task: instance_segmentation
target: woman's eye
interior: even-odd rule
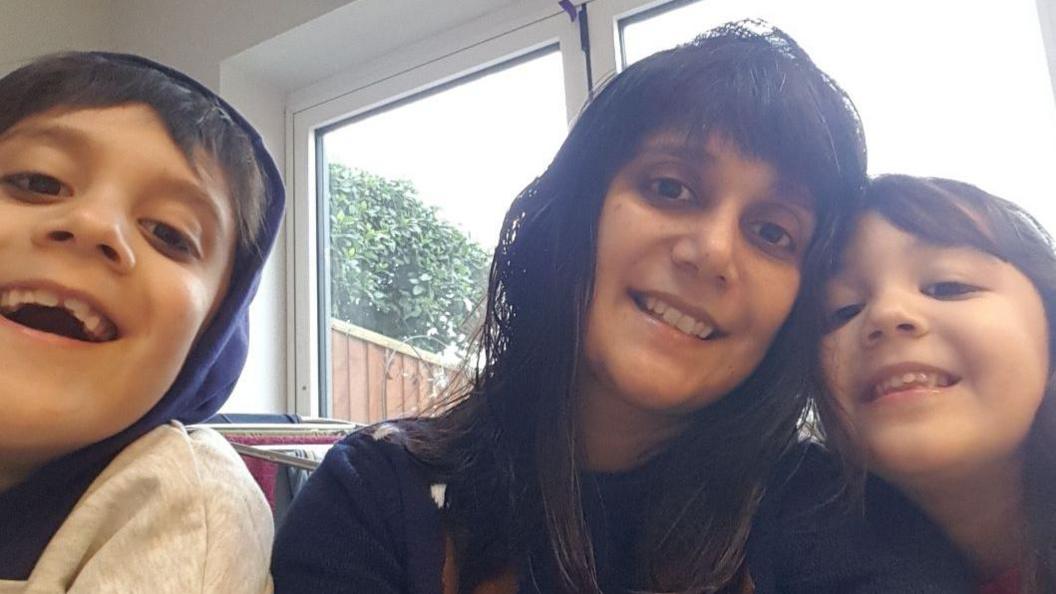
[[[685,184],[673,178],[661,178],[650,181],[650,190],[655,194],[667,200],[674,201],[689,201],[693,199],[693,194]]]
[[[3,183],[23,192],[48,196],[56,196],[69,195],[68,188],[60,180],[48,175],[37,173],[20,173],[9,175],[2,178]]]
[[[832,331],[842,326],[848,322],[861,312],[863,308],[863,304],[851,304],[834,309],[827,317],[827,330]]]
[[[979,291],[978,287],[955,281],[943,281],[926,285],[921,291],[926,295],[939,299],[952,299],[964,296]]]
[[[185,234],[174,227],[157,221],[144,221],[143,226],[156,242],[160,243],[166,251],[176,256],[183,258],[199,257],[199,253],[197,247],[191,239]]]
[[[751,231],[761,240],[768,245],[779,248],[784,251],[791,252],[795,252],[796,246],[790,233],[781,226],[771,222],[759,222],[750,224]]]

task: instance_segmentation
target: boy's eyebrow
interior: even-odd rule
[[[199,185],[182,179],[170,178],[165,178],[162,184],[164,188],[173,194],[182,197],[187,198],[192,202],[204,208],[217,226],[221,226],[223,220],[222,210],[213,195],[207,192]]]
[[[24,126],[17,126],[0,135],[0,140],[7,140],[11,138],[23,138],[31,140],[38,140],[57,145],[72,145],[78,149],[88,149],[91,143],[88,136],[79,129],[61,124],[50,123],[46,125],[32,124]]]
[[[90,150],[92,142],[89,136],[77,128],[55,123],[49,123],[45,125],[32,124],[25,126],[18,126],[0,135],[0,141],[11,139],[20,139],[37,140],[55,145],[71,147],[75,150]],[[199,185],[185,180],[174,178],[165,178],[162,185],[174,194],[187,198],[205,208],[209,216],[218,224],[223,220],[222,211],[216,200]]]

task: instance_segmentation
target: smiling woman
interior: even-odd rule
[[[870,537],[850,522],[830,531],[784,509],[789,496],[810,511],[822,506],[835,477],[813,451],[794,446],[808,353],[795,344],[802,318],[794,310],[801,279],[824,261],[836,221],[856,202],[865,177],[865,153],[859,122],[847,96],[784,34],[756,21],[723,26],[686,45],[638,61],[609,82],[583,112],[547,170],[518,196],[506,216],[491,268],[486,315],[471,385],[453,394],[436,415],[377,426],[351,436],[332,450],[291,508],[277,541],[273,570],[279,592],[744,592],[811,592],[898,591],[936,584],[914,551],[872,554]],[[806,470],[790,481],[791,469],[801,464]]]

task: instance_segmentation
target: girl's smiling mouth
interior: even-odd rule
[[[911,392],[935,392],[955,385],[960,381],[959,377],[938,368],[916,364],[902,364],[888,367],[874,375],[864,391],[863,400],[868,403],[874,402],[893,395]]]

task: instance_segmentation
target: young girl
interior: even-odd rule
[[[99,53],[73,53],[41,58],[0,80],[0,405],[0,592],[180,592],[258,593],[272,590],[268,570],[272,522],[265,500],[232,448],[214,432],[183,427],[210,417],[225,401],[239,375],[247,352],[248,307],[283,214],[283,188],[274,164],[253,128],[215,94],[178,72],[136,56]]]
[[[866,205],[827,289],[828,330],[822,341],[821,367],[830,393],[820,403],[831,441],[853,466],[873,472],[901,492],[939,526],[967,562],[965,591],[1051,593],[1056,586],[1056,410],[1052,382],[1056,310],[1056,263],[1051,236],[1023,209],[970,185],[956,181],[892,175],[875,179],[868,188]],[[896,499],[875,479],[866,489],[867,513],[887,517]]]

